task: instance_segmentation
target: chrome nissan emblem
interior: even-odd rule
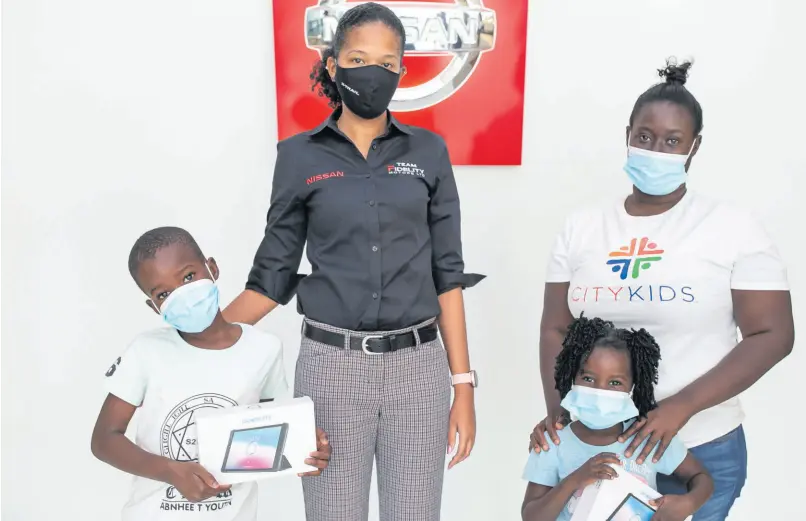
[[[455,4],[428,2],[380,2],[394,11],[403,24],[406,34],[405,56],[419,56],[452,55],[451,61],[437,76],[420,85],[398,88],[390,105],[392,111],[414,111],[432,106],[448,98],[462,86],[471,76],[483,53],[494,49],[496,30],[496,12],[483,6],[483,0],[455,0]],[[328,48],[333,42],[339,18],[349,9],[365,2],[349,2],[342,0],[319,0],[318,5],[307,8],[305,15],[305,31],[306,47],[320,52]]]

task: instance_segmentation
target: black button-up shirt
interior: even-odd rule
[[[402,125],[389,114],[387,131],[373,142],[366,159],[337,126],[338,110],[317,128],[279,142],[265,236],[259,246],[246,288],[262,294],[279,303],[286,304],[297,290],[299,311],[310,319],[343,328],[364,331],[401,329],[440,314],[437,295],[457,287],[471,287],[484,278],[480,275],[465,274],[461,248],[460,210],[459,197],[446,146],[442,137],[424,129]],[[297,274],[305,242],[313,274],[306,277]]]

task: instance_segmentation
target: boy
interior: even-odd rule
[[[146,232],[133,246],[129,259],[129,271],[140,289],[148,296],[147,305],[171,326],[140,335],[107,371],[108,395],[99,414],[92,437],[92,452],[100,460],[135,476],[131,496],[123,511],[123,521],[198,519],[209,521],[251,521],[257,518],[257,487],[255,482],[227,486],[219,485],[210,473],[198,464],[194,417],[199,410],[269,401],[286,392],[281,343],[277,338],[250,326],[227,323],[220,314],[218,289],[215,282],[220,273],[214,258],[205,259],[195,240],[182,228],[165,227]],[[331,451],[325,433],[317,429],[317,450],[306,463],[323,470],[327,465]],[[125,433],[131,418],[139,408],[136,444],[126,438]],[[320,469],[307,475],[319,475]]]

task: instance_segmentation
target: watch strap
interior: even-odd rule
[[[474,388],[476,385],[474,372],[469,372],[467,373],[461,373],[452,375],[451,379],[452,385],[463,384],[471,384]]]

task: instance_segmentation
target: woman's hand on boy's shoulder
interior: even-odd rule
[[[299,474],[299,476],[317,476],[321,474],[323,469],[324,469],[328,466],[331,453],[331,447],[326,433],[321,428],[317,428],[317,450],[309,455],[312,456],[304,461],[306,464],[317,468],[317,470]]]

